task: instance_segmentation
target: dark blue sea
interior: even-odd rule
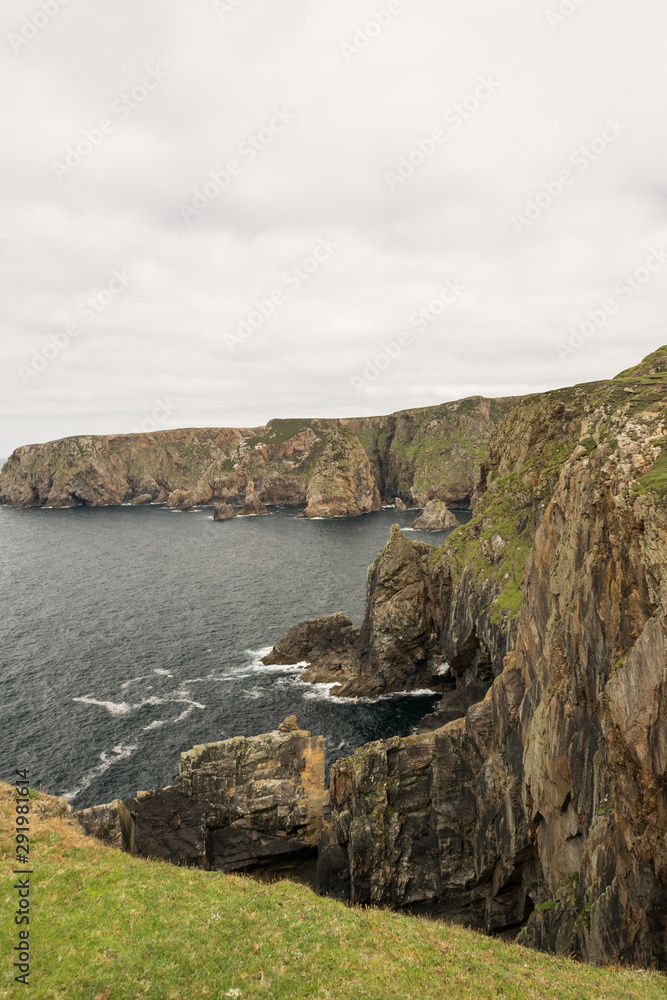
[[[301,683],[298,668],[262,666],[259,658],[298,621],[340,610],[359,623],[363,617],[366,569],[387,540],[393,522],[407,528],[416,515],[388,509],[358,518],[296,520],[301,507],[270,508],[270,515],[213,522],[211,507],[184,514],[159,506],[21,510],[0,506],[2,620],[0,627],[0,743],[1,777],[13,781],[15,768],[29,768],[31,785],[66,797],[76,809],[171,783],[178,770],[180,753],[196,744],[271,731],[289,714],[296,714],[301,727],[326,737],[327,765],[373,739],[412,733],[421,717],[435,706],[437,698],[427,693],[350,701],[329,697],[327,687]],[[439,544],[448,533],[410,532],[409,537]]]

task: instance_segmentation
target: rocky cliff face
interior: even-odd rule
[[[663,447],[667,426],[667,348],[615,380],[527,400],[509,415],[491,450],[478,516],[448,539],[433,564],[433,584],[440,613],[440,644],[451,665],[487,658],[491,683],[482,701],[468,705],[464,715],[431,732],[369,745],[334,765],[319,861],[321,888],[345,898],[439,913],[492,931],[524,925],[522,941],[548,950],[571,951],[590,961],[621,962],[667,968],[667,583],[667,463]]]
[[[177,785],[144,792],[124,803],[119,800],[74,814],[87,832],[131,853],[200,867],[229,871],[270,865],[314,851],[320,835],[324,790],[324,742],[322,737],[310,738],[310,733],[299,729],[295,716],[288,717],[275,732],[247,739],[243,737],[197,746],[182,755]]]
[[[329,436],[325,449],[308,484],[307,495],[308,504],[301,517],[307,518],[358,515],[380,510],[381,500],[368,458],[359,440],[348,430],[342,428]]]
[[[186,509],[199,504],[244,504],[252,482],[259,500],[266,504],[308,504],[308,516],[350,515],[378,509],[379,497],[394,497],[398,487],[408,502],[420,506],[432,497],[468,504],[495,424],[515,401],[475,399],[386,416],[356,420],[272,420],[265,427],[233,429],[202,428],[113,436],[83,436],[18,448],[0,472],[0,502],[17,506],[65,506],[165,502],[176,495],[173,503]]]

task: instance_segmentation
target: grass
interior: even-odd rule
[[[282,1000],[432,1000],[482,1000],[499,997],[508,1000],[664,1000],[666,980],[656,974],[596,968],[545,955],[455,926],[380,910],[351,908],[288,881],[268,885],[246,878],[176,867],[160,862],[133,858],[85,836],[58,801],[41,794],[31,805],[33,889],[30,934],[32,962],[30,996],[35,1000],[59,997],[87,1000],[179,1000],[233,996]],[[13,789],[0,783],[0,824],[6,877],[2,911],[4,955],[0,995],[19,996],[8,959],[16,934],[12,916],[15,904],[11,883]]]

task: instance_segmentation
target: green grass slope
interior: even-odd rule
[[[284,1000],[400,1000],[481,1000],[500,997],[506,1000],[603,1000],[665,1000],[667,980],[655,974],[594,968],[550,957],[444,923],[377,910],[363,910],[318,897],[305,887],[286,881],[267,886],[254,880],[134,858],[85,836],[60,801],[41,794],[31,802],[31,903],[30,946],[34,956],[29,991],[13,981],[12,948],[19,940],[13,920],[16,891],[12,889],[14,861],[13,788],[0,782],[0,822],[4,884],[2,915],[3,966],[0,976],[0,995],[91,1000],[182,1000],[231,997]]]

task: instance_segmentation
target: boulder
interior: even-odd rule
[[[405,503],[397,496],[394,500],[394,506],[397,511],[406,511],[407,507]]]
[[[458,527],[459,522],[455,515],[449,510],[444,502],[439,500],[430,500],[426,505],[421,515],[412,523],[412,528],[416,530],[437,531],[449,530],[447,529]]]
[[[214,513],[214,520],[225,520],[233,518],[237,516],[236,512],[230,504],[223,504],[216,505]]]
[[[152,503],[153,499],[151,494],[144,493],[136,497],[130,501],[134,505],[143,505]]]
[[[181,489],[177,489],[169,494],[166,505],[168,507],[178,509],[182,511],[192,511],[195,505],[195,496],[193,491],[186,491]]]

